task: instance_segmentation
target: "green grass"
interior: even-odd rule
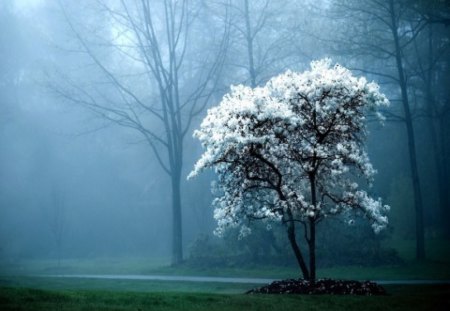
[[[69,274],[148,274],[168,265],[168,259],[162,258],[143,258],[121,257],[115,258],[94,258],[72,259],[62,259],[59,263],[55,260],[47,259],[48,260],[40,259],[18,260],[10,261],[0,261],[0,275],[30,275]]]
[[[209,267],[197,268],[186,266],[171,267],[167,262],[155,262],[144,259],[116,259],[63,260],[59,268],[55,261],[46,260],[23,261],[12,264],[0,264],[0,276],[18,276],[68,274],[138,274],[142,275],[149,274],[160,275],[213,276],[242,277],[281,278],[291,278],[299,276],[299,270],[295,267],[257,266],[238,268]],[[406,261],[403,265],[366,267],[356,266],[345,266],[322,269],[318,269],[318,276],[331,278],[368,280],[423,279],[450,279],[450,261],[434,261],[430,260],[424,262]]]
[[[263,266],[251,266],[234,268],[212,267],[195,268],[185,265],[175,267],[169,266],[169,260],[165,258],[134,258],[120,257],[118,258],[71,259],[64,259],[59,264],[54,260],[17,260],[12,262],[0,261],[0,276],[20,276],[66,274],[137,274],[141,275],[150,274],[159,275],[212,276],[245,277],[255,277],[280,279],[298,277],[300,271],[295,267]],[[414,261],[414,241],[402,240],[386,240],[383,247],[394,247],[406,264],[391,266],[376,266],[372,267],[350,266],[345,266],[322,269],[318,269],[318,276],[323,277],[344,279],[373,280],[393,280],[400,279],[404,280],[419,279],[450,279],[450,251],[449,242],[445,240],[427,240],[427,260],[423,262]]]
[[[233,283],[220,283],[210,282],[206,283],[200,282],[172,281],[127,280],[120,280],[72,278],[37,277],[4,276],[0,278],[0,286],[9,287],[30,288],[48,290],[97,290],[120,291],[147,292],[192,292],[225,293],[229,294],[238,293],[242,293],[258,285]]]
[[[450,306],[449,299],[450,290],[448,286],[389,286],[388,290],[391,295],[374,297],[330,296],[268,295],[217,294],[201,293],[158,292],[148,293],[131,292],[71,290],[53,291],[37,289],[6,287],[0,287],[0,309],[4,311],[11,310],[66,310],[70,311],[87,310],[198,310],[218,311],[223,310],[344,310],[348,311],[365,309],[365,311],[372,310],[448,310]]]
[[[258,277],[271,278],[283,278],[298,277],[297,268],[261,266],[252,266],[236,268],[195,268],[184,266],[171,267],[166,259],[128,258],[99,258],[101,259],[62,260],[60,264],[53,260],[34,260],[7,262],[0,262],[0,310],[66,310],[70,311],[85,310],[235,310],[362,310],[450,310],[450,285],[421,285],[385,286],[390,295],[378,297],[322,296],[250,295],[242,295],[245,291],[258,286],[253,284],[213,283],[134,280],[110,280],[49,277],[55,274],[141,274]],[[350,279],[392,280],[397,279],[450,279],[450,252],[447,241],[433,241],[428,243],[428,259],[424,262],[415,262],[414,257],[414,243],[410,241],[388,241],[386,246],[395,246],[406,264],[397,266],[363,267],[354,266],[319,269],[318,273],[319,277]]]

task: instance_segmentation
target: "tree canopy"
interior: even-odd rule
[[[194,134],[202,143],[205,150],[190,176],[194,176],[206,168],[214,168],[218,178],[215,190],[217,197],[214,201],[215,212],[214,216],[218,223],[216,233],[221,234],[228,227],[240,226],[242,235],[249,233],[248,222],[257,219],[268,221],[280,221],[287,224],[297,222],[307,225],[315,224],[325,217],[355,210],[360,212],[371,221],[373,229],[377,232],[384,228],[388,222],[385,212],[390,208],[382,204],[381,199],[373,199],[358,183],[362,178],[370,183],[375,173],[365,150],[366,124],[367,112],[389,103],[377,84],[355,76],[347,69],[339,65],[332,66],[329,59],[311,62],[311,70],[300,73],[288,71],[272,79],[263,87],[250,88],[241,85],[233,87],[218,106],[209,110],[199,129]]]

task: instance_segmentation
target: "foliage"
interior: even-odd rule
[[[386,233],[376,235],[366,222],[357,220],[350,226],[343,227],[343,219],[327,219],[328,223],[319,229],[317,240],[317,247],[318,267],[327,268],[347,266],[372,267],[388,266],[393,265],[403,265],[404,261],[399,255],[395,248],[383,245],[383,242],[386,238]]]
[[[295,267],[295,262],[292,257],[292,251],[286,238],[283,228],[279,225],[275,225],[269,230],[257,223],[250,223],[250,227],[253,234],[239,239],[239,229],[228,229],[221,240],[204,234],[198,236],[189,249],[189,255],[184,264],[190,267],[202,269],[243,268],[264,267],[269,265],[281,267]],[[332,220],[328,219],[318,232],[317,241],[317,268],[338,268],[344,266],[375,267],[386,265],[401,265],[405,263],[394,248],[381,245],[385,236],[376,235],[365,222],[356,221],[352,226],[343,226],[344,219],[337,218]]]
[[[247,267],[257,267],[271,265],[283,267],[290,266],[294,264],[290,255],[290,250],[284,235],[281,237],[280,227],[275,226],[273,230],[269,230],[257,223],[250,224],[252,231],[257,234],[250,235],[240,239],[238,229],[231,229],[224,233],[223,239],[219,239],[206,235],[199,235],[189,249],[189,256],[186,261],[186,265],[191,267],[202,268],[210,267],[213,268],[221,268],[228,267],[232,268]]]

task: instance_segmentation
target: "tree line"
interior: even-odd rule
[[[163,217],[172,217],[172,263],[177,264],[183,261],[183,185],[188,170],[185,166],[187,145],[190,149],[192,129],[209,106],[218,102],[230,84],[243,84],[253,87],[262,85],[275,75],[288,69],[304,70],[312,60],[328,56],[341,63],[356,73],[362,73],[378,81],[389,98],[392,106],[385,109],[386,121],[401,124],[407,140],[398,143],[408,151],[409,176],[412,186],[415,221],[416,257],[421,260],[426,257],[425,246],[426,212],[434,207],[424,200],[423,175],[433,175],[439,211],[440,233],[450,237],[450,208],[449,204],[450,170],[449,159],[450,69],[450,4],[444,0],[363,0],[328,1],[222,0],[207,1],[201,0],[137,0],[133,1],[115,0],[81,1],[75,6],[69,1],[61,0],[45,4],[58,15],[47,27],[49,40],[55,42],[56,48],[69,53],[44,65],[46,85],[61,100],[84,107],[100,119],[135,131],[149,147],[149,161],[156,161],[170,179],[171,207]],[[12,61],[7,70],[2,70],[0,87],[8,103],[14,103],[14,90],[20,68]],[[418,134],[426,135],[433,156],[425,161],[418,160],[421,144],[417,139]],[[68,59],[79,64],[80,71],[67,72],[64,67]],[[5,59],[13,59],[6,49],[0,51]],[[10,40],[6,34],[1,40]]]

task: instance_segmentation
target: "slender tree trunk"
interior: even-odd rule
[[[444,236],[448,239],[450,238],[450,202],[448,190],[449,189],[448,174],[446,174],[446,170],[442,167],[439,167],[439,188],[440,208],[441,220],[440,224],[443,231]]]
[[[312,284],[314,284],[316,280],[316,257],[315,253],[316,243],[316,224],[314,219],[310,219],[309,229],[310,229],[308,244],[309,248],[309,254],[310,274],[310,279],[309,279]]]
[[[423,208],[419,174],[418,170],[416,154],[415,139],[414,129],[409,105],[409,101],[407,91],[407,84],[404,72],[402,56],[398,34],[398,27],[396,19],[396,13],[394,7],[394,0],[389,0],[390,8],[392,28],[392,32],[394,40],[396,62],[399,79],[399,85],[401,90],[402,102],[404,110],[405,119],[408,141],[408,145],[410,165],[411,174],[414,196],[416,223],[416,258],[420,260],[425,259],[424,229]]]
[[[287,229],[287,233],[290,244],[293,251],[297,260],[297,262],[301,270],[304,279],[308,280],[310,279],[310,275],[300,249],[297,243],[296,239],[295,228],[295,224],[293,220],[292,213],[288,210],[287,215],[288,213],[288,218],[286,223]]]
[[[442,117],[439,114],[433,94],[433,78],[434,69],[432,65],[434,60],[433,39],[433,24],[428,24],[428,66],[426,74],[424,74],[426,93],[426,107],[428,116],[427,123],[429,129],[431,142],[432,144],[435,169],[437,176],[439,203],[440,208],[439,212],[441,216],[439,224],[445,236],[450,238],[450,226],[447,226],[449,218],[449,200],[447,186],[447,173],[445,167],[444,146],[444,142],[439,140],[439,134],[443,135],[441,124]],[[435,122],[437,118],[437,127]]]
[[[58,271],[61,266],[61,238],[59,237],[57,237],[57,265]]]
[[[441,220],[441,224],[444,230],[444,234],[446,238],[450,238],[450,194],[448,190],[450,186],[449,176],[450,176],[447,152],[446,146],[449,144],[444,140],[447,136],[446,125],[448,128],[448,124],[445,121],[445,117],[441,116],[440,115],[438,125],[439,125],[440,143],[439,157],[441,166],[440,166],[438,171],[439,175],[439,186],[442,192],[440,198],[442,201],[440,202],[442,219]]]
[[[252,88],[256,87],[256,73],[254,63],[253,41],[253,36],[250,21],[249,0],[245,0],[245,13],[246,33],[247,49],[248,55],[249,67],[249,71],[251,86]]]
[[[446,184],[446,177],[443,160],[442,155],[442,148],[440,148],[437,130],[434,123],[434,113],[431,107],[433,104],[433,98],[431,94],[431,88],[427,84],[427,112],[429,116],[427,120],[427,127],[428,127],[433,154],[433,160],[437,177],[439,204],[439,212],[442,216],[439,224],[442,228],[444,232],[448,233],[447,222],[447,211],[448,199]]]
[[[417,162],[415,142],[415,136],[412,119],[409,107],[405,82],[403,81],[401,86],[402,94],[402,98],[405,114],[405,118],[408,140],[409,157],[410,163],[411,174],[414,196],[416,227],[416,258],[420,260],[425,259],[424,230],[423,207],[419,174]],[[399,72],[403,70],[400,63],[399,68]]]
[[[316,230],[315,216],[309,218],[309,237],[307,241],[308,242],[309,250],[310,277],[310,282],[314,284],[316,279],[316,258],[315,254],[316,238]],[[315,173],[311,173],[309,177],[310,181],[311,193],[311,203],[315,208],[317,204],[316,192]]]
[[[172,195],[172,213],[173,211],[172,226],[173,233],[172,240],[172,265],[176,265],[181,263],[183,259],[182,236],[182,221],[181,198],[181,189],[180,185],[181,181],[181,167],[176,169],[176,171],[172,173],[171,177]]]

